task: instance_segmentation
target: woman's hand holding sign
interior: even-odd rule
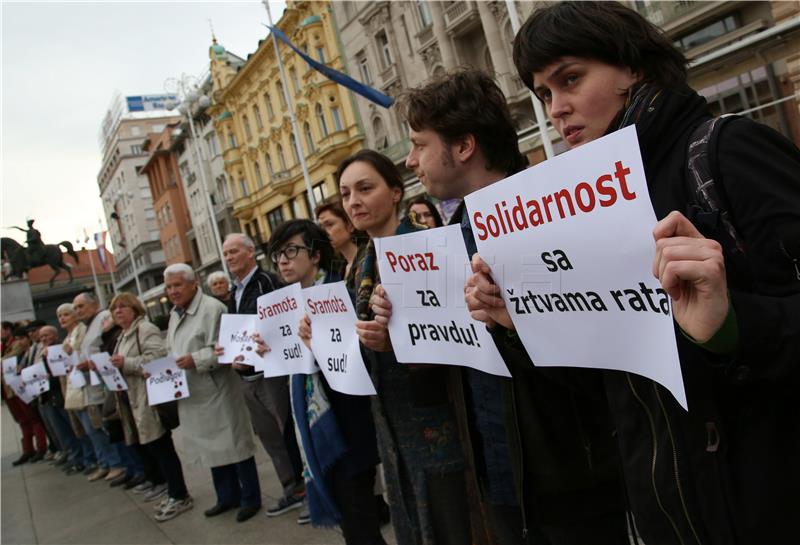
[[[652,233],[656,242],[656,253],[653,265],[653,273],[673,300],[673,317],[684,332],[700,343],[708,341],[721,327],[729,311],[729,303],[724,258],[720,244],[714,240],[705,238],[686,217],[675,210],[657,223]]]
[[[491,277],[491,270],[477,253],[473,255],[471,266],[474,274],[468,278],[465,287],[465,301],[473,319],[483,322],[490,329],[499,324],[508,329],[515,329],[501,296],[500,288],[493,281]]]

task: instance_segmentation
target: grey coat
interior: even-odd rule
[[[163,435],[166,430],[162,425],[155,409],[148,404],[146,383],[143,375],[144,371],[142,365],[154,360],[165,356],[167,352],[158,328],[143,317],[139,317],[120,336],[115,352],[125,357],[122,371],[128,386],[128,397],[135,427],[138,434],[138,442],[144,444],[154,441]],[[126,432],[126,443],[131,444],[129,438]]]
[[[178,404],[184,449],[188,456],[198,459],[206,466],[213,467],[240,462],[254,455],[255,449],[250,415],[245,403],[239,378],[230,366],[218,364],[213,348],[217,341],[221,314],[226,313],[226,307],[217,300],[204,294],[199,289],[182,316],[174,308],[170,315],[167,337],[168,349],[176,358],[190,353],[197,367],[186,372],[190,397],[179,400]]]

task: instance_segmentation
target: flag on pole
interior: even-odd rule
[[[107,270],[106,252],[105,243],[107,231],[102,231],[100,232],[94,233],[94,240],[96,247],[96,253],[99,261],[104,270]]]
[[[356,80],[345,74],[335,70],[315,60],[294,45],[280,29],[266,25],[274,35],[292,49],[312,67],[333,81],[349,89],[367,99],[385,108],[389,108],[394,102],[393,98]]]

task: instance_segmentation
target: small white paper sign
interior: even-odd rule
[[[361,355],[358,337],[355,330],[357,318],[344,282],[339,282],[310,287],[302,290],[305,312],[310,318],[312,329],[311,349],[331,389],[351,395],[375,395],[376,391],[367,371]]]
[[[67,367],[72,364],[72,359],[63,349],[63,344],[58,344],[56,345],[52,345],[47,348],[47,359],[48,365],[53,376],[63,376],[67,374]]]
[[[253,366],[262,365],[262,358],[256,353],[256,344],[252,339],[257,330],[257,314],[223,314],[221,318],[218,343],[224,350],[223,354],[218,357],[218,363],[223,364],[239,363]]]
[[[10,357],[2,359],[2,371],[4,375],[16,375],[17,360],[17,356],[12,356],[14,357]]]
[[[72,387],[77,390],[82,388],[86,385],[86,381],[83,373],[76,367],[74,365],[69,373],[68,378]]]
[[[260,296],[257,301],[258,330],[266,345],[270,347],[270,351],[264,354],[262,363],[255,368],[263,372],[265,377],[271,377],[295,374],[312,374],[319,371],[312,353],[297,335],[298,326],[305,313],[300,282],[285,287]]]
[[[492,374],[507,377],[511,376],[484,324],[472,318],[464,302],[464,286],[470,266],[468,256],[459,224],[396,236],[374,239],[381,281],[392,304],[392,316],[388,326],[393,348],[399,363],[433,363],[471,367]]]
[[[677,350],[670,300],[651,271],[655,248],[651,233],[656,220],[650,200],[635,129],[632,125],[466,196],[465,200],[479,252],[491,268],[519,336],[535,365],[599,368],[632,372],[651,379],[668,389],[684,408],[688,408]]]
[[[14,392],[16,396],[26,404],[30,404],[36,396],[33,392],[28,390],[21,375],[9,374],[5,376],[6,383]]]
[[[90,358],[97,368],[97,372],[100,376],[108,389],[112,391],[121,391],[129,389],[127,384],[119,370],[110,363],[110,355],[106,352],[90,355]]]
[[[21,376],[27,392],[36,397],[50,390],[49,376],[43,362],[38,363],[24,368],[21,372]]]
[[[146,387],[149,405],[152,406],[171,401],[188,398],[190,394],[184,370],[178,367],[174,356],[170,355],[143,365],[143,369],[150,375],[146,381]]]
[[[102,384],[102,381],[97,373],[93,370],[89,370],[90,385],[94,386],[98,386]]]

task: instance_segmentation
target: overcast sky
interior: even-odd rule
[[[2,234],[24,242],[24,233],[6,228],[14,224],[25,228],[26,217],[34,218],[45,242],[74,241],[86,228],[91,236],[105,220],[96,179],[102,160],[97,137],[102,119],[116,90],[124,96],[164,93],[164,80],[184,73],[199,76],[209,68],[208,48],[211,43],[210,19],[219,42],[235,54],[245,58],[266,35],[267,13],[261,1],[191,2],[10,2],[2,0],[0,4],[2,64],[0,74],[2,81],[2,134],[0,138],[0,159],[2,167]],[[279,19],[286,2],[270,2],[274,22]]]

